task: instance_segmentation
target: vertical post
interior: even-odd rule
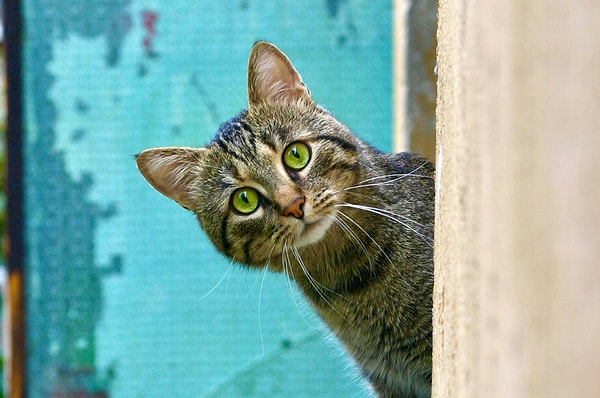
[[[587,0],[575,4],[565,0],[554,1],[551,6],[542,0],[520,1],[441,0],[439,4],[437,138],[437,200],[434,308],[434,397],[535,397],[600,396],[600,310],[600,268],[597,263],[600,244],[600,159],[598,155],[600,116],[600,81],[595,70],[600,61],[600,2]]]
[[[392,109],[393,113],[392,119],[393,125],[393,152],[407,151],[408,147],[408,135],[406,131],[407,121],[407,99],[408,85],[407,64],[408,46],[407,42],[408,26],[408,5],[407,0],[394,0],[392,4],[393,12],[392,27],[392,58],[393,72],[392,76],[393,86],[393,96],[392,94],[393,105]]]
[[[8,336],[6,369],[7,396],[11,398],[19,398],[24,396],[25,380],[25,312],[24,289],[24,261],[25,253],[24,246],[23,203],[23,185],[22,140],[23,135],[22,124],[22,92],[21,45],[22,33],[20,0],[6,0],[4,4],[3,26],[5,30],[6,52],[7,90],[7,130],[6,134],[7,152],[7,195],[8,241],[3,247],[8,253],[8,281],[6,298],[7,324]]]
[[[394,44],[393,48],[394,110],[393,120],[394,124],[394,151],[398,152],[408,150],[422,154],[430,160],[434,162],[435,154],[435,116],[436,82],[435,72],[436,54],[436,0],[424,0],[416,2],[407,0],[394,0],[393,5],[393,34]]]

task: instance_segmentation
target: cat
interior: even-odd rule
[[[136,158],[137,167],[145,179],[158,191],[194,213],[208,237],[221,253],[244,266],[283,272],[295,282],[316,311],[342,343],[378,397],[430,397],[431,389],[434,186],[434,166],[419,155],[409,153],[385,154],[363,142],[329,112],[315,103],[300,76],[286,56],[275,45],[258,41],[251,50],[248,65],[248,108],[220,126],[213,140],[204,148],[170,147],[143,150]]]

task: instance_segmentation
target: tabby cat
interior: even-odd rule
[[[421,157],[410,153],[384,154],[360,140],[330,113],[315,103],[299,75],[286,56],[270,43],[257,42],[251,51],[248,68],[248,109],[222,124],[213,140],[204,148],[169,147],[144,150],[136,159],[139,171],[155,189],[195,213],[201,226],[217,249],[232,260],[249,267],[283,272],[293,280],[354,359],[373,390],[381,397],[429,397],[431,389],[434,186],[434,167]]]

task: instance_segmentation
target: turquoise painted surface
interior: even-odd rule
[[[28,343],[30,348],[28,396],[45,397],[56,391],[84,391],[118,397],[252,397],[365,396],[365,392],[342,352],[287,279],[275,274],[246,271],[219,256],[198,227],[193,216],[153,191],[136,172],[133,156],[146,147],[173,145],[200,146],[210,141],[219,124],[246,107],[246,60],[252,44],[259,39],[274,42],[291,58],[318,102],[333,112],[362,137],[383,150],[391,149],[391,7],[390,1],[329,0],[291,1],[141,1],[25,0],[26,195]]]

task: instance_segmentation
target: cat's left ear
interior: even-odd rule
[[[248,68],[248,99],[250,107],[256,104],[283,101],[288,101],[307,100],[312,102],[309,91],[304,84],[300,75],[295,69],[289,59],[275,46],[266,42],[257,42],[253,47],[250,54]]]
[[[166,147],[164,148],[154,148],[145,150],[136,156],[136,162],[138,169],[145,179],[158,191],[169,198],[174,200],[183,207],[189,210],[193,210],[195,206],[195,201],[197,197],[196,187],[197,183],[196,179],[201,166],[202,156],[205,148]]]

